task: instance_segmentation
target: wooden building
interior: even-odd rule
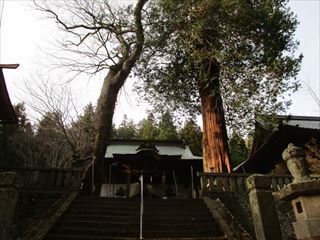
[[[3,71],[4,68],[14,69],[18,67],[20,65],[16,64],[0,64],[0,124],[15,123],[17,122],[17,117],[15,113],[8,93],[4,76]]]
[[[199,183],[195,181],[197,171],[202,171],[202,157],[194,156],[187,145],[182,141],[125,140],[110,140],[107,149],[105,156],[106,178],[106,183],[102,188],[102,196],[122,196],[133,197],[139,195],[139,188],[140,190],[139,178],[142,173],[146,187],[146,194],[152,197],[173,197],[188,198],[192,197],[196,194]]]
[[[233,169],[234,172],[255,173],[267,174],[273,172],[278,164],[284,164],[282,157],[282,153],[287,147],[290,142],[297,146],[301,147],[305,147],[305,144],[312,139],[320,140],[320,117],[289,116],[278,116],[279,124],[273,128],[273,131],[265,128],[263,124],[256,122],[255,135],[251,153],[249,158],[245,161]]]

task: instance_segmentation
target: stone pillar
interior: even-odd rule
[[[6,240],[8,237],[7,232],[10,226],[13,216],[16,204],[18,197],[18,192],[16,189],[18,184],[17,183],[17,177],[15,172],[0,172],[0,239]]]
[[[275,204],[271,189],[271,178],[256,174],[247,178],[247,185],[249,192],[249,196],[252,214],[254,224],[255,228],[256,238],[260,240],[282,240],[282,236],[279,222]]]

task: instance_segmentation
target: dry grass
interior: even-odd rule
[[[320,140],[313,138],[312,139],[308,141],[305,145],[306,154],[306,158],[310,174],[320,174]],[[290,174],[285,162],[284,161],[280,161],[274,168],[270,173],[271,174]]]
[[[317,139],[313,138],[305,144],[306,149],[307,147],[306,159],[308,164],[309,170],[311,174],[320,174],[320,141]]]

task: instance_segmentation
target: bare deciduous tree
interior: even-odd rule
[[[144,36],[142,22],[142,14],[143,8],[147,0],[137,0],[134,7],[130,6],[126,7],[115,4],[111,5],[111,1],[105,0],[100,1],[92,0],[81,0],[67,1],[67,0],[56,2],[43,0],[34,2],[38,8],[46,13],[55,20],[61,30],[66,33],[66,37],[62,43],[62,48],[69,53],[68,57],[61,58],[63,64],[78,72],[96,73],[106,69],[109,70],[105,76],[99,99],[97,104],[95,121],[96,127],[95,154],[94,152],[96,190],[99,191],[103,178],[103,162],[108,140],[112,125],[112,121],[116,102],[119,91],[128,77],[135,63],[139,57],[142,51],[144,42]],[[71,56],[75,56],[79,56],[73,59]]]
[[[80,116],[76,105],[76,101],[72,95],[70,87],[66,84],[61,85],[59,84],[53,84],[48,80],[44,80],[42,79],[33,84],[25,84],[24,90],[28,95],[31,99],[27,103],[32,110],[42,117],[42,121],[45,117],[45,120],[51,122],[45,126],[42,126],[43,130],[48,131],[54,131],[62,137],[69,147],[71,151],[73,156],[78,156],[79,148],[80,144],[78,135],[81,134],[81,129],[78,128],[77,131],[71,131],[72,124],[78,120]]]

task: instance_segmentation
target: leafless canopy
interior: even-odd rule
[[[59,42],[59,47],[62,51],[55,55],[59,61],[60,66],[68,67],[71,70],[78,73],[85,73],[94,74],[106,69],[121,67],[124,62],[133,52],[138,39],[136,33],[137,31],[134,16],[134,10],[129,1],[91,0],[66,0],[58,1],[34,0],[34,3],[38,9],[44,12],[48,18],[54,19],[58,26],[65,34],[63,35],[64,39]],[[141,0],[135,6],[142,5],[147,1]]]

